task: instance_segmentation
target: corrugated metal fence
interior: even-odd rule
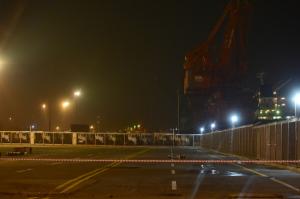
[[[237,128],[224,130],[211,133],[205,134],[200,138],[200,146],[211,149],[226,153],[234,154],[247,157],[252,159],[269,160],[300,160],[300,120],[295,121],[291,121],[286,121],[267,124],[255,126],[254,125],[244,126]]]

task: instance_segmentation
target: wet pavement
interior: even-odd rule
[[[211,164],[177,163],[173,164],[167,163],[122,163],[66,162],[28,161],[9,161],[1,160],[0,165],[0,198],[75,198],[181,198],[296,198],[300,198],[300,174],[271,166],[252,164]],[[57,148],[36,149],[37,153],[32,156],[55,158],[74,158],[79,159],[90,158],[97,159],[106,158],[143,159],[148,160],[157,159],[162,160],[170,158],[170,148],[166,147],[132,147],[128,148],[120,147],[96,147],[87,149]],[[235,158],[202,149],[186,148],[175,148],[174,154],[184,154],[185,159],[211,159],[215,160]]]

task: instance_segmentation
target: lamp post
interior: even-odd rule
[[[237,123],[239,119],[237,115],[235,114],[233,114],[230,118],[232,124],[232,128],[234,128],[236,123]]]
[[[61,102],[61,108],[63,113],[62,114],[62,124],[61,129],[66,129],[68,125],[66,125],[67,121],[66,120],[67,108],[68,110],[71,104],[69,100],[65,100]]]
[[[205,128],[204,127],[200,127],[200,133],[203,134],[205,130]]]
[[[294,108],[294,113],[296,119],[297,117],[297,105],[299,105],[300,103],[300,93],[296,93],[294,97],[293,96]]]
[[[235,114],[233,114],[230,116],[231,126],[232,124],[231,133],[231,138],[230,149],[232,153],[233,151],[233,134],[235,126],[235,124],[239,121],[239,117]]]
[[[45,103],[44,102],[41,106],[42,111],[46,113],[47,113],[48,121],[48,130],[50,133],[51,129],[51,110],[49,104],[48,105]]]
[[[174,153],[175,139],[175,131],[179,130],[177,128],[173,128],[171,129],[172,131],[172,140],[171,155],[171,159],[173,160]]]
[[[76,119],[78,120],[77,116],[78,117],[77,105],[77,101],[76,100],[82,96],[82,93],[80,89],[78,89],[73,92],[74,102],[74,115],[73,120],[75,121],[72,121],[76,123]]]
[[[211,128],[212,133],[216,127],[216,123],[214,121],[213,124],[212,122],[210,126]]]

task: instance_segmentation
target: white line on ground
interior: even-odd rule
[[[177,185],[176,181],[172,181],[171,185],[172,187],[173,192],[175,190],[177,190]]]
[[[18,170],[15,172],[19,173],[23,173],[33,170],[31,168],[27,168],[29,169]]]
[[[63,163],[61,162],[54,162],[49,165],[59,165]]]
[[[280,180],[274,178],[270,178],[271,180],[280,184],[293,190],[297,192],[300,192],[300,189],[293,186]]]
[[[300,192],[300,189],[296,187],[294,187],[294,186],[282,181],[277,179],[273,177],[271,177],[272,178],[268,178],[272,181],[282,185],[293,190],[297,192]],[[270,176],[267,175],[257,171],[253,169],[248,168],[240,165],[234,164],[235,165],[239,167],[243,168],[243,169],[253,173],[262,177],[270,177]]]

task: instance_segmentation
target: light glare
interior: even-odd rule
[[[76,97],[80,97],[81,95],[81,91],[80,90],[76,90],[74,93],[75,98]]]
[[[216,126],[216,124],[214,123],[211,124],[211,129],[213,130]]]
[[[293,100],[294,103],[298,105],[300,104],[300,93],[296,93],[292,100]]]
[[[235,115],[232,115],[230,119],[231,119],[231,121],[233,124],[237,122],[238,122],[239,119],[237,115],[233,114]]]
[[[200,130],[201,133],[203,133],[205,129],[204,127],[201,127]]]
[[[62,104],[62,108],[64,108],[64,109],[68,107],[69,107],[70,103],[70,102],[66,100],[67,101],[63,101]]]

